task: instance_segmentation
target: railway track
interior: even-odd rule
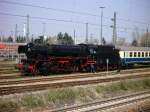
[[[149,98],[150,98],[150,91],[146,91],[142,92],[134,93],[117,97],[111,98],[104,100],[99,100],[92,102],[84,104],[71,106],[57,109],[43,111],[46,112],[92,112],[103,111],[113,109],[117,107],[124,106],[124,105],[134,103],[138,101],[145,100]],[[145,111],[149,111],[147,110],[149,109],[145,110]]]
[[[150,112],[150,109],[142,109],[142,111],[140,112]]]
[[[0,72],[2,73],[4,71],[12,71],[17,69],[11,67],[10,68],[8,67],[6,68],[0,68]]]
[[[76,78],[75,80],[75,76],[73,79],[68,79],[65,77],[60,77],[63,78],[58,80],[56,79],[50,79],[52,78],[48,79],[47,78],[41,79],[42,78],[38,79],[39,80],[35,82],[32,80],[30,80],[31,84],[30,82],[29,84],[29,80],[21,82],[22,83],[14,84],[10,83],[11,84],[5,85],[0,85],[0,93],[1,97],[3,95],[7,95],[16,93],[20,93],[30,91],[34,91],[43,90],[51,88],[58,88],[67,87],[83,85],[99,83],[104,83],[108,82],[124,80],[128,79],[143,78],[148,77],[150,76],[150,72],[146,72],[142,73],[139,74],[137,73],[130,75],[119,75],[113,76],[115,75],[109,76],[94,77],[84,78]],[[9,80],[8,82],[9,83]]]
[[[6,80],[5,81],[9,79],[9,80],[14,79],[24,78],[25,77],[21,76],[21,73],[12,73],[10,74],[1,74],[0,77],[1,82],[2,80]]]
[[[16,70],[0,70],[0,75],[4,74],[17,73],[20,71]]]
[[[20,74],[16,75],[12,75],[8,76],[4,75],[3,78],[1,75],[0,80],[1,78],[0,82],[0,85],[8,85],[12,84],[27,83],[32,83],[42,81],[52,81],[56,80],[71,79],[85,78],[92,77],[90,78],[94,77],[98,77],[97,76],[101,77],[102,76],[106,76],[107,74],[106,72],[103,72],[99,73],[92,74],[92,73],[77,74],[58,76],[52,76],[42,77],[44,76],[40,77],[41,76],[35,77],[22,77],[18,75]],[[126,71],[122,71],[123,73],[121,74],[133,73],[131,74],[138,72],[143,72],[143,71],[145,72],[150,71],[150,69],[144,69],[146,70],[140,69],[137,70],[135,71],[136,70],[132,71],[130,70]],[[115,73],[113,70],[111,73],[108,74],[111,75]],[[16,79],[17,78],[19,79]],[[15,80],[12,80],[13,79]]]
[[[7,68],[15,67],[16,64],[1,64],[0,62],[0,67],[2,68],[6,68],[9,67]]]
[[[96,75],[101,76],[110,75],[114,75],[112,74],[116,75],[119,74],[115,71],[109,71],[108,75],[106,71],[104,72],[90,73],[80,73],[68,74],[62,75],[64,74],[58,75],[52,75],[46,76],[46,78],[51,77],[72,77],[76,76],[75,77],[77,76],[82,78],[83,77],[95,77]],[[0,74],[0,80],[1,78],[0,82],[0,84],[2,80],[5,84],[6,80],[5,82],[6,79],[7,81],[13,79],[19,79],[17,80],[22,79],[20,80],[24,79],[35,78],[34,76],[22,76],[21,73],[17,72],[15,72],[10,74],[6,73]],[[149,71],[150,71],[150,68],[141,68],[139,69],[135,69],[123,70],[119,73],[122,74],[124,74],[131,73],[129,74],[133,73],[146,71],[144,72]],[[37,76],[36,77],[42,78],[45,76]]]
[[[27,76],[29,77],[22,76],[18,73],[11,75],[13,74],[5,75],[0,76],[0,85],[18,84],[21,83],[30,83],[42,81],[48,81],[59,80],[63,80],[64,78],[67,79],[75,79],[79,78],[98,77],[105,76],[107,75],[108,77],[108,74],[105,72],[101,72],[97,73],[93,73],[95,74],[90,73],[74,74],[67,75],[51,76],[43,77],[45,76],[39,76],[35,77],[31,76],[32,77]],[[150,71],[150,69],[138,69],[133,71],[131,70],[126,70],[121,72],[121,74],[128,74],[126,73],[130,74],[129,73],[131,74],[139,72],[139,73],[144,71],[145,72]],[[117,72],[112,71],[109,73],[109,76],[115,74]]]

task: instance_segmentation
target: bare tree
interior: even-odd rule
[[[52,37],[48,37],[46,41],[47,41],[48,44],[58,44],[57,37],[58,36],[54,36]]]
[[[146,47],[150,47],[150,33],[148,32],[144,33],[141,37],[140,42],[140,46]]]
[[[140,46],[140,41],[141,33],[140,35],[139,30],[137,26],[134,31],[132,33],[133,40],[131,44],[131,45],[135,46],[136,43],[136,46]]]
[[[135,39],[133,39],[131,43],[131,46],[138,46],[138,41]]]
[[[122,46],[126,45],[126,41],[124,37],[119,37],[116,43],[116,45],[121,46]]]

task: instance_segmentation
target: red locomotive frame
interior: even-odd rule
[[[49,73],[63,73],[80,72],[90,72],[91,68],[90,69],[91,65],[95,66],[96,65],[96,61],[93,58],[89,57],[49,57],[48,60],[30,60],[31,63],[26,64],[27,59],[22,59],[22,63],[17,65],[16,67],[23,72],[26,71],[27,73],[31,73],[31,74],[35,75],[39,74],[39,66],[44,65],[44,63],[46,64],[45,69],[46,67]],[[46,66],[49,65],[48,69]],[[47,75],[49,74],[45,74],[43,75]]]

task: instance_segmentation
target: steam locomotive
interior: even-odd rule
[[[22,59],[20,64],[17,65],[17,68],[24,73],[27,73],[35,75],[39,74],[42,75],[47,75],[53,73],[62,73],[81,72],[92,72],[106,70],[109,66],[109,69],[120,69],[120,61],[119,50],[114,47],[115,46],[91,45],[86,44],[70,45],[55,45],[41,44],[27,43],[29,44],[23,46],[19,46],[18,51],[18,53],[25,53],[26,57],[26,59]]]

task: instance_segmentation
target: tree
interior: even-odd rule
[[[93,33],[92,35],[91,33],[90,38],[88,42],[89,44],[93,44],[98,45],[99,44],[99,40],[93,36]]]
[[[43,36],[39,36],[39,38],[35,39],[34,42],[39,44],[43,44],[44,42],[44,37]]]
[[[127,44],[125,37],[118,37],[117,40],[116,45],[119,46],[126,46]]]
[[[52,37],[48,37],[46,41],[48,44],[58,44],[57,37],[58,36],[54,36]]]
[[[133,38],[138,40],[140,37],[140,35],[138,27],[137,27],[134,29],[136,30],[132,32],[132,36]]]
[[[63,43],[63,35],[60,31],[60,33],[58,33],[57,38],[58,43],[61,44]]]
[[[150,33],[146,32],[148,33],[144,33],[141,37],[140,42],[140,46],[145,47],[150,47]]]
[[[102,45],[105,45],[106,43],[106,41],[104,37],[102,39]]]
[[[24,43],[26,41],[25,37],[23,37],[19,35],[16,39],[16,42],[19,43]]]
[[[68,45],[74,44],[74,42],[71,36],[68,35],[68,33],[64,33],[64,35],[60,32],[57,36],[57,40],[59,44],[63,44]]]
[[[135,39],[134,38],[131,44],[131,46],[138,46],[138,41]]]
[[[71,36],[68,35],[68,33],[65,33],[63,38],[64,44],[66,44],[67,46],[67,44],[71,45],[75,43],[74,42]]]
[[[34,42],[34,38],[32,36],[31,40],[32,44]]]
[[[7,42],[13,42],[13,39],[10,35],[7,40]]]

